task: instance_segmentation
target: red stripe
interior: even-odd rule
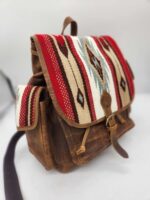
[[[89,81],[89,79],[87,73],[85,69],[85,67],[79,55],[78,56],[78,52],[77,52],[71,37],[70,36],[66,36],[67,40],[69,43],[71,47],[71,51],[76,59],[78,63],[78,67],[79,66],[86,84],[85,83],[86,91],[88,94],[89,101],[90,107],[91,108],[89,108],[92,115],[91,118],[92,116],[92,121],[95,120],[96,120],[96,115],[94,105],[92,93],[91,88]]]
[[[32,86],[30,86],[30,85],[26,87],[23,93],[21,101],[21,107],[19,115],[19,123],[20,127],[23,127],[27,125],[27,121],[28,107],[28,100],[30,92],[31,92]]]
[[[115,88],[115,92],[117,101],[118,109],[122,107],[122,104],[119,91],[117,79],[115,70],[113,64],[111,60],[104,50],[103,49],[99,41],[100,40],[101,42],[101,38],[93,37],[99,49],[106,60],[108,64],[112,74],[114,84]]]
[[[130,72],[125,59],[121,51],[115,41],[109,36],[104,36],[103,38],[107,40],[112,47],[118,57],[123,69],[128,83],[130,95],[133,100],[134,95],[135,91],[134,93],[134,86],[131,72]]]
[[[30,101],[31,106],[30,110],[31,110],[30,117],[29,121],[30,119],[30,125],[34,125],[33,124],[35,120],[36,110],[35,111],[36,101],[36,95],[39,88],[37,86],[34,90],[34,91],[31,98],[31,103]]]
[[[48,72],[51,82],[53,90],[53,93],[54,91],[58,103],[63,112],[67,115],[67,117],[74,121],[75,118],[74,113],[72,108],[68,92],[63,79],[61,72],[60,67],[58,63],[56,58],[55,53],[52,46],[48,35],[36,35],[37,38],[41,47],[42,52],[47,68]]]

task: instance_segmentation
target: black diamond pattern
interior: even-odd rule
[[[83,107],[84,107],[84,97],[80,89],[78,87],[77,99],[78,103]]]
[[[88,47],[86,44],[86,46],[88,55],[90,59],[91,64],[95,67],[99,74],[102,80],[103,80],[103,73],[101,64],[100,60],[96,57],[95,56],[92,52]]]
[[[123,80],[123,76],[122,78],[121,76],[120,85],[125,92],[126,90],[126,83],[124,79]]]

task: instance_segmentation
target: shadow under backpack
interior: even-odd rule
[[[20,137],[26,134],[29,150],[42,164],[48,170],[55,168],[62,172],[66,172],[91,160],[111,144],[117,152],[124,158],[128,158],[127,152],[122,148],[118,142],[118,138],[134,126],[133,122],[129,116],[131,104],[134,97],[134,77],[131,69],[115,41],[109,36],[77,36],[77,23],[70,17],[66,17],[64,21],[62,33],[59,35],[35,34],[31,39],[32,66],[33,74],[27,85],[21,85],[18,87],[16,101],[16,120],[18,132],[12,138],[9,144],[4,160],[4,183],[6,200],[23,200],[19,183],[14,164],[14,156],[16,143]],[[64,30],[70,23],[71,27],[71,35],[64,35]]]

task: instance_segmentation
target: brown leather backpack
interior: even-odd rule
[[[17,141],[25,132],[30,152],[40,161],[47,170],[55,168],[62,172],[66,172],[89,161],[99,154],[111,144],[114,148],[122,157],[127,158],[129,154],[118,144],[118,138],[134,126],[133,121],[129,118],[130,107],[134,97],[134,85],[133,81],[134,77],[130,67],[116,43],[110,36],[93,36],[77,37],[77,24],[71,17],[67,17],[64,22],[61,35],[54,35],[38,34],[31,37],[31,46],[33,75],[27,85],[22,85],[18,87],[16,108],[17,134],[13,137],[11,141],[5,157],[4,169],[5,175],[5,189],[6,199],[22,199],[21,193],[15,170],[13,163],[14,149]],[[65,27],[70,24],[71,26],[71,36],[64,34]],[[11,181],[7,181],[8,177],[12,176]]]

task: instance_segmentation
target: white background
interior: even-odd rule
[[[150,65],[150,0],[67,0],[44,0],[40,1],[36,0],[0,0],[0,67],[6,74],[10,76],[15,86],[26,83],[31,75],[30,44],[30,36],[36,33],[48,33],[59,34],[61,31],[63,19],[70,14],[79,24],[79,35],[101,35],[105,34],[113,36],[124,53],[130,64],[135,74],[135,80],[137,95],[134,102],[132,116],[136,124],[136,127],[120,139],[120,143],[128,152],[130,156],[130,160],[124,160],[118,156],[116,154],[111,147],[90,163],[68,174],[63,174],[53,171],[47,172],[28,151],[25,137],[18,145],[16,156],[16,163],[21,185],[25,200],[48,200],[50,199],[55,200],[59,199],[72,200],[76,199],[80,200],[150,200],[150,158],[149,154],[150,150],[150,127],[149,123],[150,99]],[[3,156],[10,138],[15,130],[15,126],[14,107],[11,107],[4,117],[0,116],[0,200],[4,200],[3,186],[2,163]],[[1,83],[0,88],[0,102],[8,102],[9,96],[5,95],[6,90]],[[1,100],[3,95],[3,101]]]
[[[50,33],[59,34],[61,31],[63,19],[69,15],[76,19],[79,25],[79,35],[97,35],[108,34],[115,38],[135,72],[136,82],[136,88],[137,92],[150,92],[149,76],[150,74],[150,0],[44,0],[40,1],[36,0],[0,0],[0,66],[6,73],[12,77],[15,86],[21,83],[25,84],[31,75],[30,46],[30,36],[36,33]]]

